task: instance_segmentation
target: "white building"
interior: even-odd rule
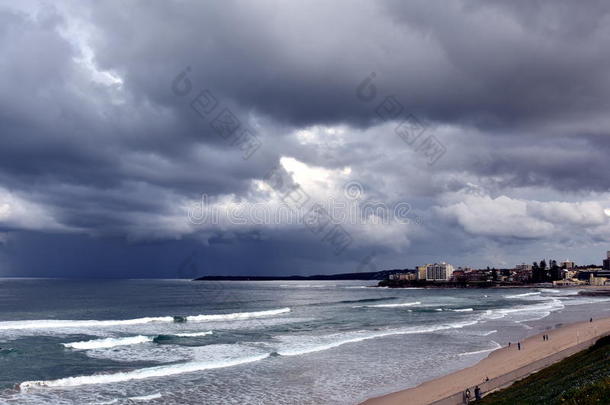
[[[454,270],[454,267],[448,263],[442,262],[441,264],[437,263],[427,266],[426,271],[426,280],[441,280],[445,281],[449,280]]]

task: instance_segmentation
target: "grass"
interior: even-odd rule
[[[555,404],[575,405],[610,404],[610,337],[604,337],[597,341],[595,345],[586,350],[582,351],[519,381],[507,388],[484,397],[478,404],[485,405],[521,405],[534,404],[538,405]]]

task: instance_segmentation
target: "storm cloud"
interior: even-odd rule
[[[305,274],[406,267],[443,260],[459,265],[504,267],[549,257],[596,263],[610,244],[610,117],[610,4],[600,1],[582,5],[567,1],[506,2],[465,0],[440,3],[421,1],[296,1],[182,1],[0,2],[0,276],[191,277],[200,274]],[[356,205],[359,221],[347,220],[341,211],[328,213],[345,234],[342,241],[301,221],[246,219],[193,222],[193,214],[204,201],[217,212],[252,206],[276,213],[286,208],[286,195],[269,183],[278,170],[307,197],[308,207],[318,204],[328,210]],[[223,111],[240,124],[231,135],[214,120]],[[392,221],[370,208],[382,205],[391,213]]]

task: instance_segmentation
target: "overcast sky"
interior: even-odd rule
[[[0,276],[185,277],[206,274],[310,274],[410,267],[443,260],[456,265],[509,267],[542,258],[571,259],[581,264],[600,263],[610,245],[610,3],[559,1],[255,1],[0,1]]]

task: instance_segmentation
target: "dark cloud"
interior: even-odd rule
[[[512,2],[467,0],[441,4],[422,1],[257,2],[229,1],[219,3],[187,1],[141,2],[46,3],[0,4],[0,239],[5,274],[43,274],[46,260],[50,274],[118,275],[118,270],[143,277],[142,268],[151,268],[155,276],[171,276],[176,266],[198,248],[207,273],[306,273],[353,270],[367,253],[377,251],[377,263],[391,267],[444,259],[475,265],[494,260],[517,261],[520,249],[558,249],[562,244],[572,246],[574,258],[591,253],[587,243],[608,241],[602,208],[610,206],[608,110],[610,106],[608,3],[599,1],[580,5],[565,1]],[[345,253],[335,256],[325,242],[302,227],[283,224],[226,224],[199,226],[188,222],[188,208],[205,194],[224,207],[241,202],[277,204],[277,196],[259,183],[270,170],[289,158],[295,180],[316,201],[343,198],[345,182],[359,182],[368,201],[407,202],[424,221],[417,226],[347,226],[355,242]],[[425,156],[396,136],[395,127],[410,112],[448,150],[436,164],[429,166]],[[241,143],[219,136],[210,124],[217,112],[226,108],[263,143],[251,157],[244,159]],[[189,104],[205,88],[219,103],[212,115],[201,118]],[[192,90],[183,97],[172,92],[172,82],[187,67]],[[399,103],[400,116],[379,115],[378,105],[390,95]],[[47,244],[63,251],[71,248],[85,252],[61,261]],[[501,213],[509,211],[516,219],[511,223],[529,227],[523,236]],[[555,233],[577,232],[587,238],[567,241]],[[374,71],[372,86],[357,87]],[[88,255],[100,263],[85,270]],[[101,260],[104,251],[119,258]],[[362,96],[363,89],[374,95],[372,101]],[[130,266],[119,265],[122,256]]]

